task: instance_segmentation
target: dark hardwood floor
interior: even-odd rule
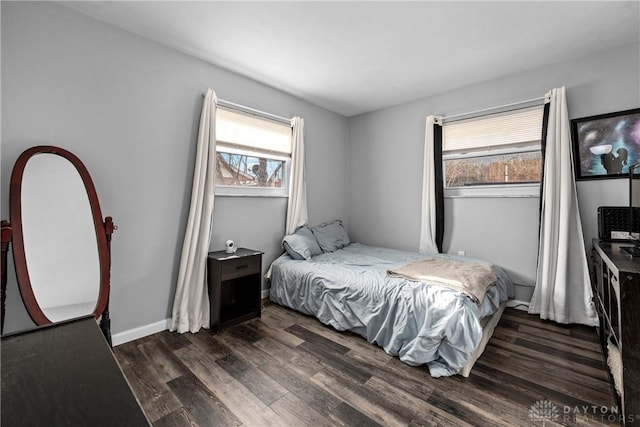
[[[426,367],[408,366],[357,335],[336,331],[312,318],[273,304],[266,304],[262,317],[227,329],[216,335],[204,330],[196,334],[179,334],[166,331],[115,347],[115,354],[144,410],[154,426],[321,426],[470,425],[487,426],[616,425],[615,403],[595,329],[581,326],[561,326],[514,309],[507,309],[485,351],[468,377],[431,378]]]

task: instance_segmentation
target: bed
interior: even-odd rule
[[[343,243],[337,247],[325,246],[320,250],[312,250],[298,256],[290,250],[273,262],[269,271],[271,283],[270,297],[273,302],[316,317],[323,323],[342,331],[348,330],[358,334],[410,365],[427,365],[431,375],[437,377],[459,374],[467,377],[475,361],[482,352],[500,318],[509,298],[513,298],[513,284],[502,268],[493,265],[497,281],[488,287],[482,301],[476,301],[465,293],[440,286],[390,275],[389,271],[423,259],[439,259],[480,262],[466,258],[443,254],[425,254],[351,243],[346,236]],[[306,238],[317,237],[318,243],[322,243],[319,233],[311,233]]]

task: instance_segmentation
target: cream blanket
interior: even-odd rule
[[[496,282],[497,278],[495,271],[491,265],[477,262],[470,262],[438,258],[430,258],[410,263],[394,270],[388,270],[388,275],[396,277],[401,277],[413,281],[427,282],[465,293],[474,300],[478,304],[482,301],[489,286]]]

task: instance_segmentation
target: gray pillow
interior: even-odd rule
[[[349,237],[340,220],[336,220],[310,228],[311,229],[318,243],[323,252],[331,252],[344,247],[351,243]]]
[[[300,260],[307,260],[314,256],[322,253],[322,250],[318,244],[315,237],[310,228],[306,226],[301,226],[293,234],[285,236],[283,240],[283,245],[285,250],[293,259]]]

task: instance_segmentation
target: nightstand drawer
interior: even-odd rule
[[[235,259],[228,259],[221,263],[221,280],[223,281],[251,274],[260,273],[261,271],[261,256],[246,256]]]

